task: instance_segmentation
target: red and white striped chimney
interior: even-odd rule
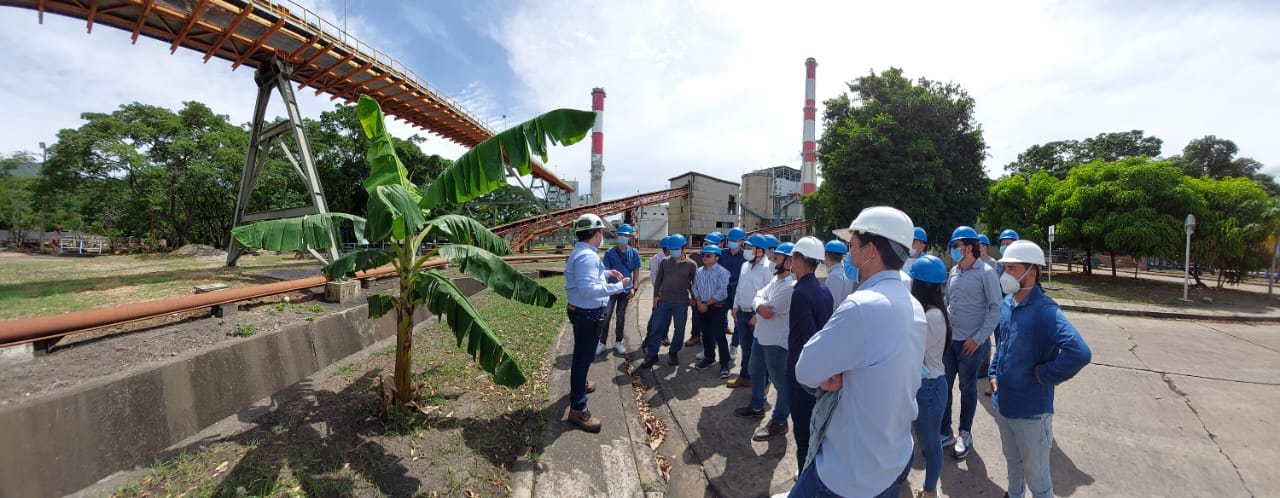
[[[802,187],[802,194],[810,194],[816,190],[816,150],[815,139],[816,127],[815,118],[816,112],[815,91],[816,60],[811,57],[806,60],[806,88],[804,112],[801,177]]]
[[[592,91],[592,108],[596,115],[592,136],[591,169],[591,204],[602,202],[602,183],[604,168],[602,156],[603,146],[603,116],[605,93],[604,89],[596,87]]]

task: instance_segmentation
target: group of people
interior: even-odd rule
[[[995,340],[995,349],[986,373],[1009,475],[1008,497],[1053,495],[1049,470],[1054,386],[1072,377],[1090,361],[1091,351],[1057,305],[1038,286],[1046,259],[1039,246],[1006,229],[998,238],[1000,261],[988,256],[989,241],[969,226],[956,227],[947,245],[952,267],[936,256],[926,254],[927,233],[897,208],[878,206],[864,209],[846,229],[833,230],[838,239],[824,242],[810,235],[791,243],[734,228],[726,235],[710,233],[696,252],[687,251],[688,239],[676,233],[663,239],[649,266],[654,308],[645,333],[641,369],[657,366],[661,347],[667,347],[667,364],[680,365],[679,351],[699,341],[684,341],[685,325],[692,313],[691,332],[703,345],[695,366],[701,370],[716,366],[729,388],[751,388],[750,404],[734,410],[737,416],[766,420],[750,437],[761,441],[787,434],[789,426],[797,448],[798,478],[789,496],[896,496],[911,467],[917,444],[925,461],[925,479],[916,495],[935,496],[945,447],[951,445],[953,458],[964,459],[973,448],[972,424],[978,401],[978,378]],[[608,317],[617,315],[614,349],[626,354],[621,327],[641,264],[638,252],[629,246],[631,226],[619,226],[619,245],[598,257],[605,224],[596,215],[583,215],[574,225],[579,240],[566,266],[566,287],[575,339],[568,421],[596,433],[602,424],[586,410],[586,395],[594,389],[585,376],[594,356],[607,351]],[[955,433],[952,428],[952,394],[957,377],[960,385],[960,414]],[[769,385],[776,391],[772,412],[765,410]],[[742,361],[737,376],[731,372],[740,345]],[[825,282],[816,278],[820,266],[827,268]],[[732,316],[732,342],[726,334]]]

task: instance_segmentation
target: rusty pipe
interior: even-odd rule
[[[12,319],[0,321],[0,347],[17,345],[120,325],[168,314],[191,311],[214,306],[321,286],[330,281],[325,275],[288,281],[216,291],[205,294],[190,295],[59,314]],[[394,267],[390,265],[356,274],[355,279],[373,278],[396,273]],[[448,261],[441,259],[432,259],[422,266],[430,268],[446,265]]]

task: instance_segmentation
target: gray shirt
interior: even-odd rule
[[[962,270],[958,264],[950,270],[946,291],[946,303],[952,326],[952,341],[960,341],[971,338],[980,345],[987,341],[999,323],[1002,296],[998,276],[994,268],[981,260],[976,260],[971,268]]]
[[[658,274],[653,277],[653,283],[658,299],[662,301],[687,304],[692,296],[691,291],[695,274],[698,266],[687,258],[679,261],[669,257],[662,260]]]

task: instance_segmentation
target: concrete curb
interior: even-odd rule
[[[1280,315],[1264,316],[1238,315],[1225,315],[1190,313],[1180,313],[1147,309],[1143,310],[1108,308],[1089,305],[1066,304],[1058,303],[1063,310],[1087,313],[1141,317],[1159,319],[1175,319],[1213,321],[1244,322],[1266,322],[1271,323],[1280,322]]]

